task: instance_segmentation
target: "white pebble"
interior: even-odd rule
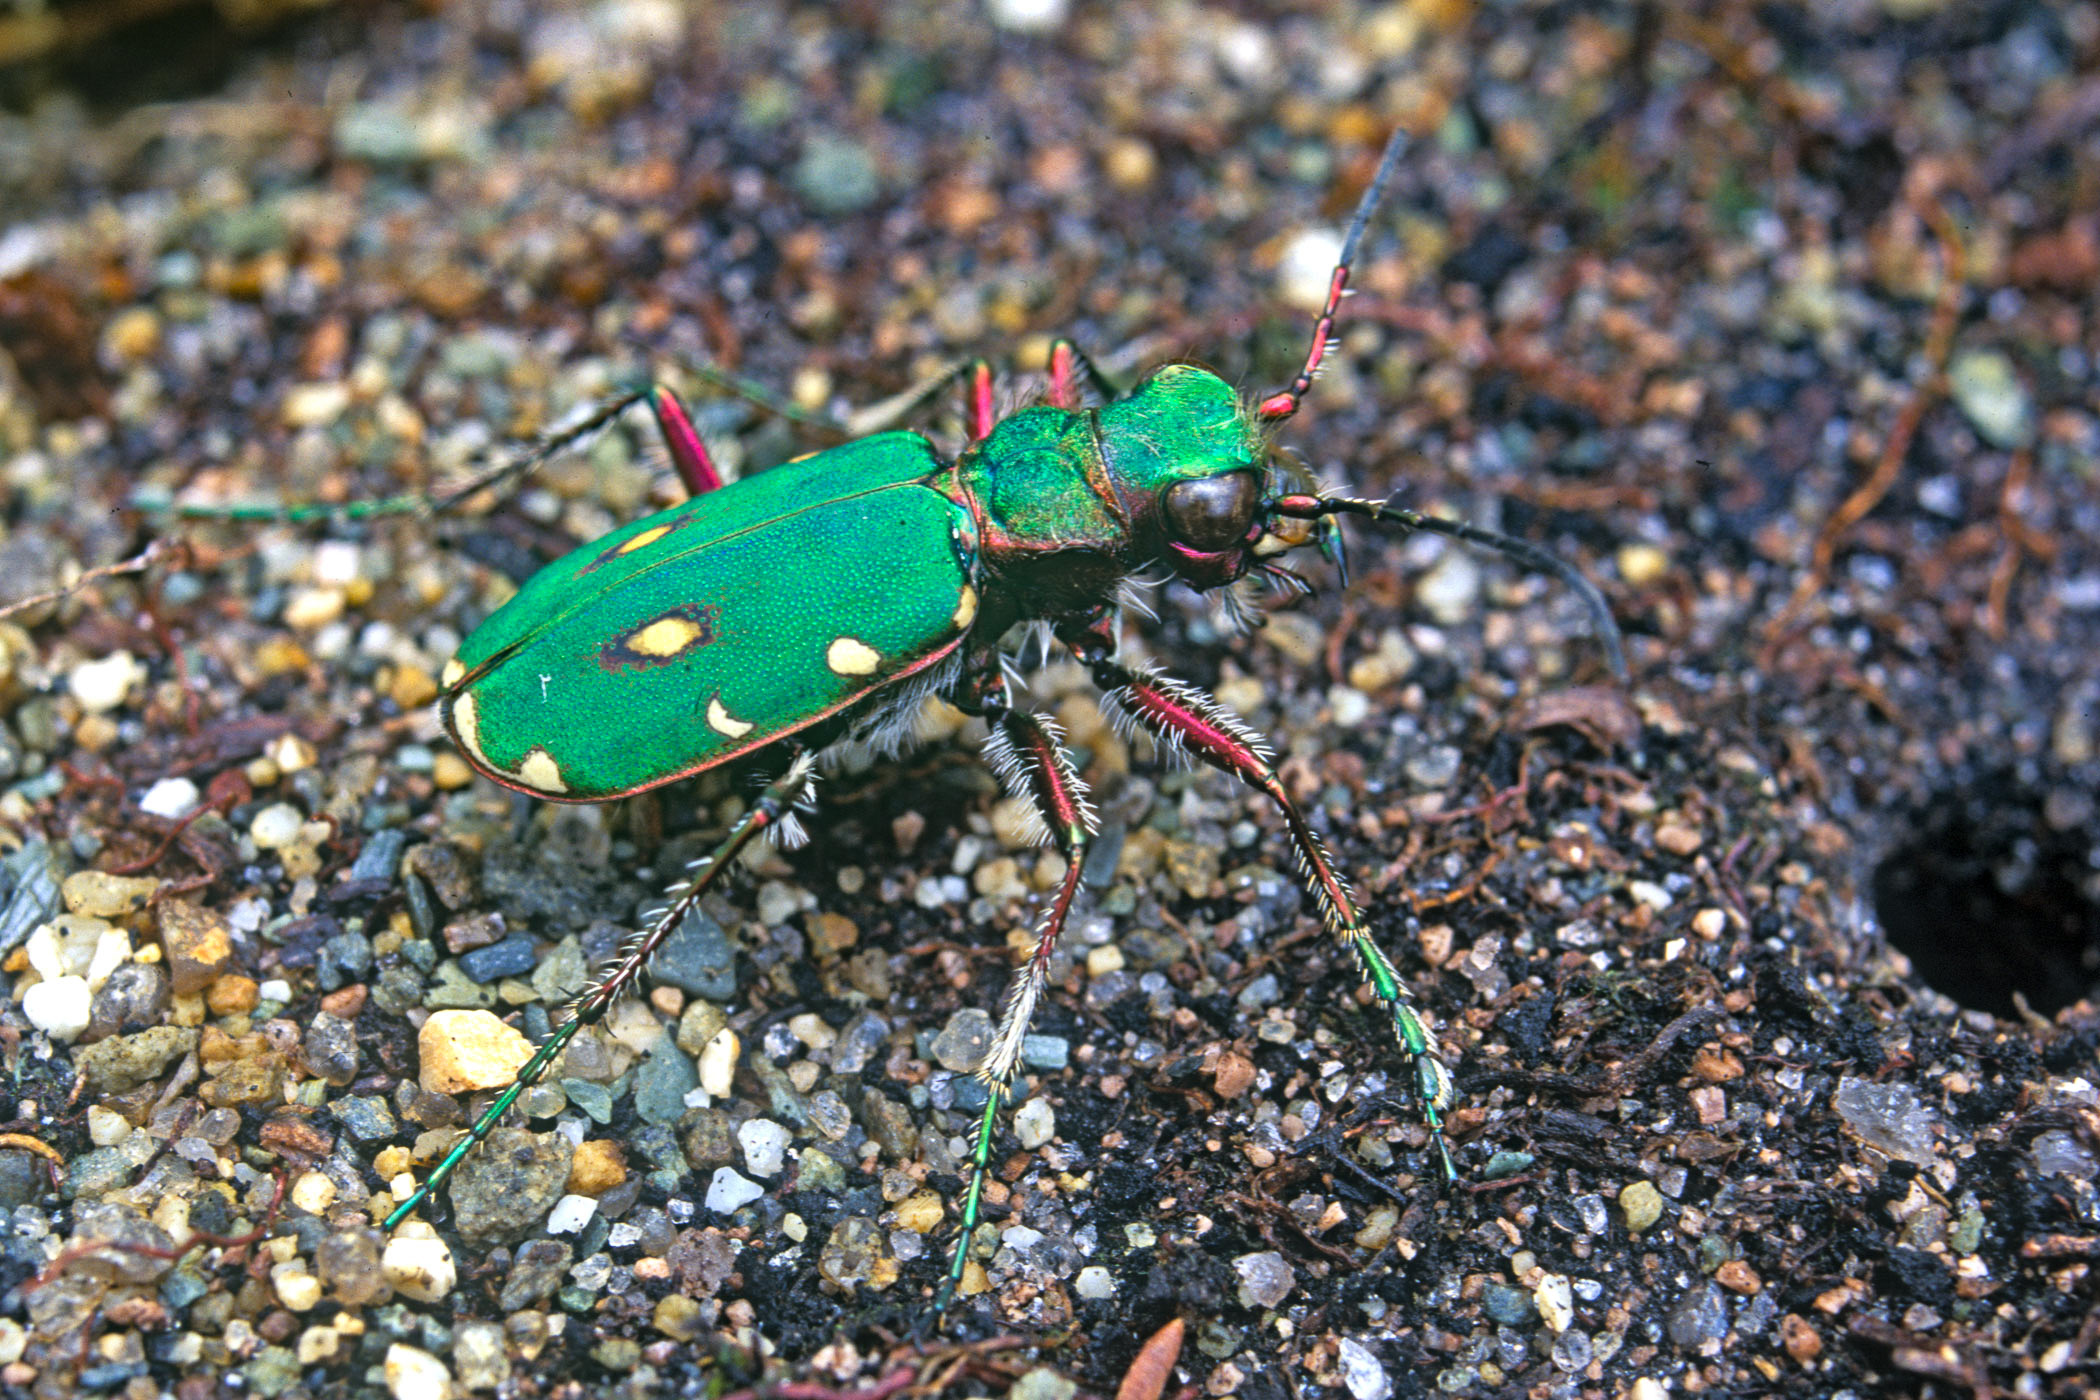
[[[289,1002],[293,994],[289,982],[283,979],[271,979],[262,982],[258,989],[259,998],[264,1001]]]
[[[1464,623],[1473,613],[1483,582],[1483,570],[1465,550],[1448,547],[1417,584],[1416,600],[1436,623],[1449,628]]]
[[[1052,1139],[1055,1129],[1055,1112],[1047,1101],[1039,1098],[1027,1101],[1016,1111],[1013,1121],[1013,1129],[1021,1147],[1025,1150],[1033,1150],[1046,1144]]]
[[[201,795],[195,783],[186,778],[163,778],[152,785],[138,802],[140,810],[150,815],[171,819],[183,817],[196,808]]]
[[[96,1104],[87,1110],[87,1125],[91,1141],[98,1147],[114,1146],[128,1137],[131,1131],[131,1124],[122,1114]]]
[[[432,1234],[408,1234],[404,1226],[404,1233],[389,1241],[382,1256],[382,1274],[396,1290],[415,1301],[433,1303],[441,1300],[451,1292],[457,1282],[457,1269],[449,1249],[443,1241]]]
[[[700,1086],[712,1099],[726,1098],[732,1091],[734,1075],[741,1049],[740,1039],[735,1031],[725,1027],[719,1031],[707,1042],[698,1058],[698,1071]]]
[[[562,1196],[550,1213],[546,1227],[550,1234],[565,1234],[578,1232],[588,1223],[596,1211],[597,1203],[593,1198],[575,1194]]]
[[[290,1261],[272,1268],[272,1284],[279,1300],[286,1308],[294,1312],[307,1312],[321,1301],[321,1283],[300,1261]]]
[[[1328,699],[1334,724],[1343,728],[1352,728],[1362,723],[1369,714],[1369,698],[1361,691],[1349,686],[1339,685],[1329,688]]]
[[[303,816],[297,808],[287,803],[275,803],[259,812],[251,823],[250,835],[258,848],[267,850],[285,848],[296,841],[304,822]]]
[[[92,995],[87,980],[77,976],[64,976],[51,981],[42,982],[23,993],[22,1006],[23,1014],[33,1026],[57,1041],[69,1042],[84,1032],[90,1022]]]
[[[1315,314],[1323,308],[1341,251],[1342,235],[1332,228],[1318,227],[1301,230],[1286,244],[1278,266],[1277,283],[1281,298],[1289,304]]]
[[[1574,1318],[1572,1287],[1567,1276],[1549,1273],[1544,1275],[1534,1288],[1534,1302],[1546,1324],[1556,1333],[1564,1331],[1571,1325]]]
[[[785,1164],[785,1152],[791,1137],[787,1129],[778,1123],[763,1119],[751,1119],[737,1128],[738,1138],[744,1152],[747,1170],[758,1177],[771,1177],[779,1174]]]
[[[1117,1287],[1114,1277],[1106,1267],[1093,1265],[1080,1270],[1075,1280],[1075,1288],[1080,1297],[1092,1300],[1108,1299],[1116,1295]]]
[[[452,1378],[447,1367],[440,1359],[426,1351],[401,1343],[389,1345],[384,1364],[385,1380],[393,1400],[448,1400],[452,1389]]]
[[[725,1166],[717,1169],[711,1181],[705,1200],[708,1209],[724,1215],[731,1214],[746,1204],[764,1196],[764,1188],[744,1177],[733,1169]]]
[[[1071,0],[987,0],[987,16],[995,27],[1012,32],[1045,33],[1059,28],[1068,17]]]
[[[1340,1344],[1338,1354],[1339,1371],[1353,1400],[1388,1400],[1393,1393],[1389,1377],[1374,1353],[1353,1338],[1344,1338]]]
[[[121,650],[99,660],[80,663],[68,674],[68,688],[83,709],[90,713],[106,712],[124,704],[134,686],[146,680],[146,669],[130,652]]]

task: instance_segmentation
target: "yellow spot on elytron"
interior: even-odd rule
[[[730,714],[717,696],[710,699],[706,712],[707,722],[714,730],[732,739],[739,738],[750,732],[754,727],[752,722],[737,719]]]
[[[545,748],[536,746],[529,751],[517,769],[517,775],[521,781],[536,791],[559,794],[568,792],[568,786],[562,777],[557,763]]]
[[[466,675],[465,669],[461,662],[455,658],[447,661],[441,672],[441,688],[448,689],[455,687]]]
[[[627,648],[636,654],[658,658],[674,657],[691,646],[704,635],[703,628],[690,619],[674,615],[660,618],[637,631],[628,638]]]
[[[856,676],[874,674],[881,661],[880,655],[864,643],[852,637],[841,636],[832,641],[826,653],[826,662],[830,669],[839,675]]]
[[[958,631],[967,629],[974,620],[978,607],[978,595],[973,586],[966,583],[963,587],[952,620],[955,627]]]
[[[617,553],[623,555],[639,550],[655,542],[670,532],[670,526],[661,525],[642,531],[618,547]]]
[[[458,744],[477,765],[486,768],[491,767],[478,742],[478,718],[474,696],[469,693],[460,695],[453,701],[449,714],[451,728]]]

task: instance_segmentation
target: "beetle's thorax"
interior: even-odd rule
[[[1124,577],[1157,564],[1204,588],[1237,579],[1252,564],[1251,541],[1233,541],[1221,550],[1196,550],[1179,540],[1162,504],[1175,486],[1243,472],[1260,476],[1260,433],[1228,384],[1199,367],[1179,365],[1162,370],[1122,398],[1099,408],[1070,410],[1038,405],[1003,420],[956,464],[955,488],[978,520],[983,562],[990,575],[1013,593],[1024,615],[1057,616],[1108,600]]]

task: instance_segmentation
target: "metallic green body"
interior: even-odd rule
[[[971,515],[930,483],[944,468],[922,437],[892,432],[813,454],[623,527],[545,567],[465,641],[447,675],[441,713],[456,742],[478,769],[507,786],[557,800],[594,801],[632,793],[720,763],[815,724],[955,651],[976,613],[978,554]]]

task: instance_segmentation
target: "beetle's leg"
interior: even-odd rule
[[[1048,368],[1048,400],[1052,406],[1069,410],[1080,408],[1077,380],[1083,378],[1088,386],[1105,401],[1112,401],[1121,397],[1122,391],[1102,370],[1069,339],[1060,338],[1052,342]]]
[[[723,483],[703,441],[682,404],[667,386],[655,383],[648,392],[648,401],[679,477],[691,496],[699,496],[720,488]]]
[[[566,1019],[523,1066],[510,1084],[439,1163],[422,1186],[387,1217],[384,1227],[391,1230],[418,1208],[439,1189],[475,1145],[486,1137],[522,1094],[546,1075],[581,1028],[601,1021],[613,1005],[641,978],[654,954],[752,839],[783,821],[809,786],[814,766],[812,754],[797,751],[784,774],[767,787],[753,806],[739,818],[713,850],[693,863],[686,876],[667,890],[668,904],[650,920],[646,929],[626,946],[617,964],[598,978],[570,1005]]]
[[[1215,698],[1146,669],[1127,668],[1111,661],[1097,631],[1068,636],[1112,708],[1168,747],[1192,755],[1268,796],[1281,812],[1298,855],[1304,881],[1329,931],[1354,953],[1366,980],[1391,1016],[1399,1048],[1411,1071],[1420,1109],[1447,1178],[1456,1177],[1443,1133],[1442,1117],[1453,1101],[1451,1077],[1440,1061],[1437,1040],[1427,1021],[1414,1009],[1409,992],[1386,954],[1377,946],[1346,882],[1339,876],[1327,851],[1283,786],[1265,745]]]
[[[1043,837],[1065,857],[1065,874],[1037,926],[1035,946],[1026,964],[1015,973],[992,1044],[976,1074],[988,1091],[974,1142],[970,1180],[963,1204],[959,1237],[948,1274],[936,1294],[932,1316],[937,1322],[960,1286],[979,1219],[999,1111],[1010,1098],[1024,1040],[1048,976],[1049,964],[1078,890],[1087,844],[1097,824],[1083,786],[1050,721],[1005,706],[1003,680],[995,681],[996,697],[978,703],[992,727],[985,748],[987,761],[1011,793],[1030,799],[1043,823]]]
[[[978,442],[989,436],[995,423],[993,370],[985,360],[979,359],[970,362],[967,371],[969,382],[969,399],[967,411],[968,435],[971,442]]]

